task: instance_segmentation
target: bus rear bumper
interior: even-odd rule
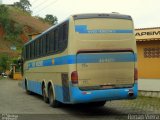
[[[131,88],[118,88],[114,89],[100,90],[95,90],[83,91],[81,90],[77,87],[71,87],[71,103],[85,103],[89,102],[104,101],[116,100],[129,99],[135,99],[137,97],[138,93],[138,86],[137,84],[133,84],[135,85]]]

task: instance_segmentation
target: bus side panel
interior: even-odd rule
[[[62,102],[63,104],[63,93],[62,86],[58,85],[54,85],[54,88],[56,96],[56,100]]]
[[[54,84],[54,88],[56,97],[56,100],[62,102],[62,103],[66,103],[70,102],[70,92],[69,87],[68,74],[66,73],[62,73],[61,75],[62,85]]]
[[[61,76],[62,82],[63,96],[63,101],[65,102],[69,102],[70,100],[70,96],[69,85],[68,74],[66,73],[62,73]]]
[[[67,93],[63,91],[66,90],[66,88],[59,85],[54,85],[55,93],[56,94],[56,100],[62,102],[62,103],[70,103],[70,94]],[[67,88],[68,89],[68,88]]]
[[[27,86],[28,90],[38,94],[41,95],[42,95],[42,88],[41,90],[42,86],[41,88],[42,84],[42,83],[37,81],[31,80],[27,80]]]

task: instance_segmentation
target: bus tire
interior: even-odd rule
[[[45,103],[49,103],[49,99],[48,99],[45,87],[44,85],[42,88],[42,91],[43,99]]]
[[[28,95],[31,95],[32,93],[32,92],[28,90],[27,80],[25,78],[25,90]]]
[[[49,102],[50,106],[54,107],[55,108],[60,107],[60,102],[59,102],[55,99],[55,95],[53,91],[52,85],[50,85],[49,88],[48,92],[50,92],[48,94],[49,98]]]

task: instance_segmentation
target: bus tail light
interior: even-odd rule
[[[138,78],[138,71],[136,67],[134,70],[134,81],[137,82]]]
[[[77,71],[73,71],[71,74],[71,81],[73,84],[77,84],[78,82],[78,75]]]

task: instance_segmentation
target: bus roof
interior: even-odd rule
[[[81,14],[73,15],[73,17],[76,21],[76,19],[81,19],[94,18],[108,18],[121,19],[125,19],[132,20],[131,16],[127,15],[125,15],[117,13],[109,13],[111,14],[107,13],[100,13],[98,14]]]

